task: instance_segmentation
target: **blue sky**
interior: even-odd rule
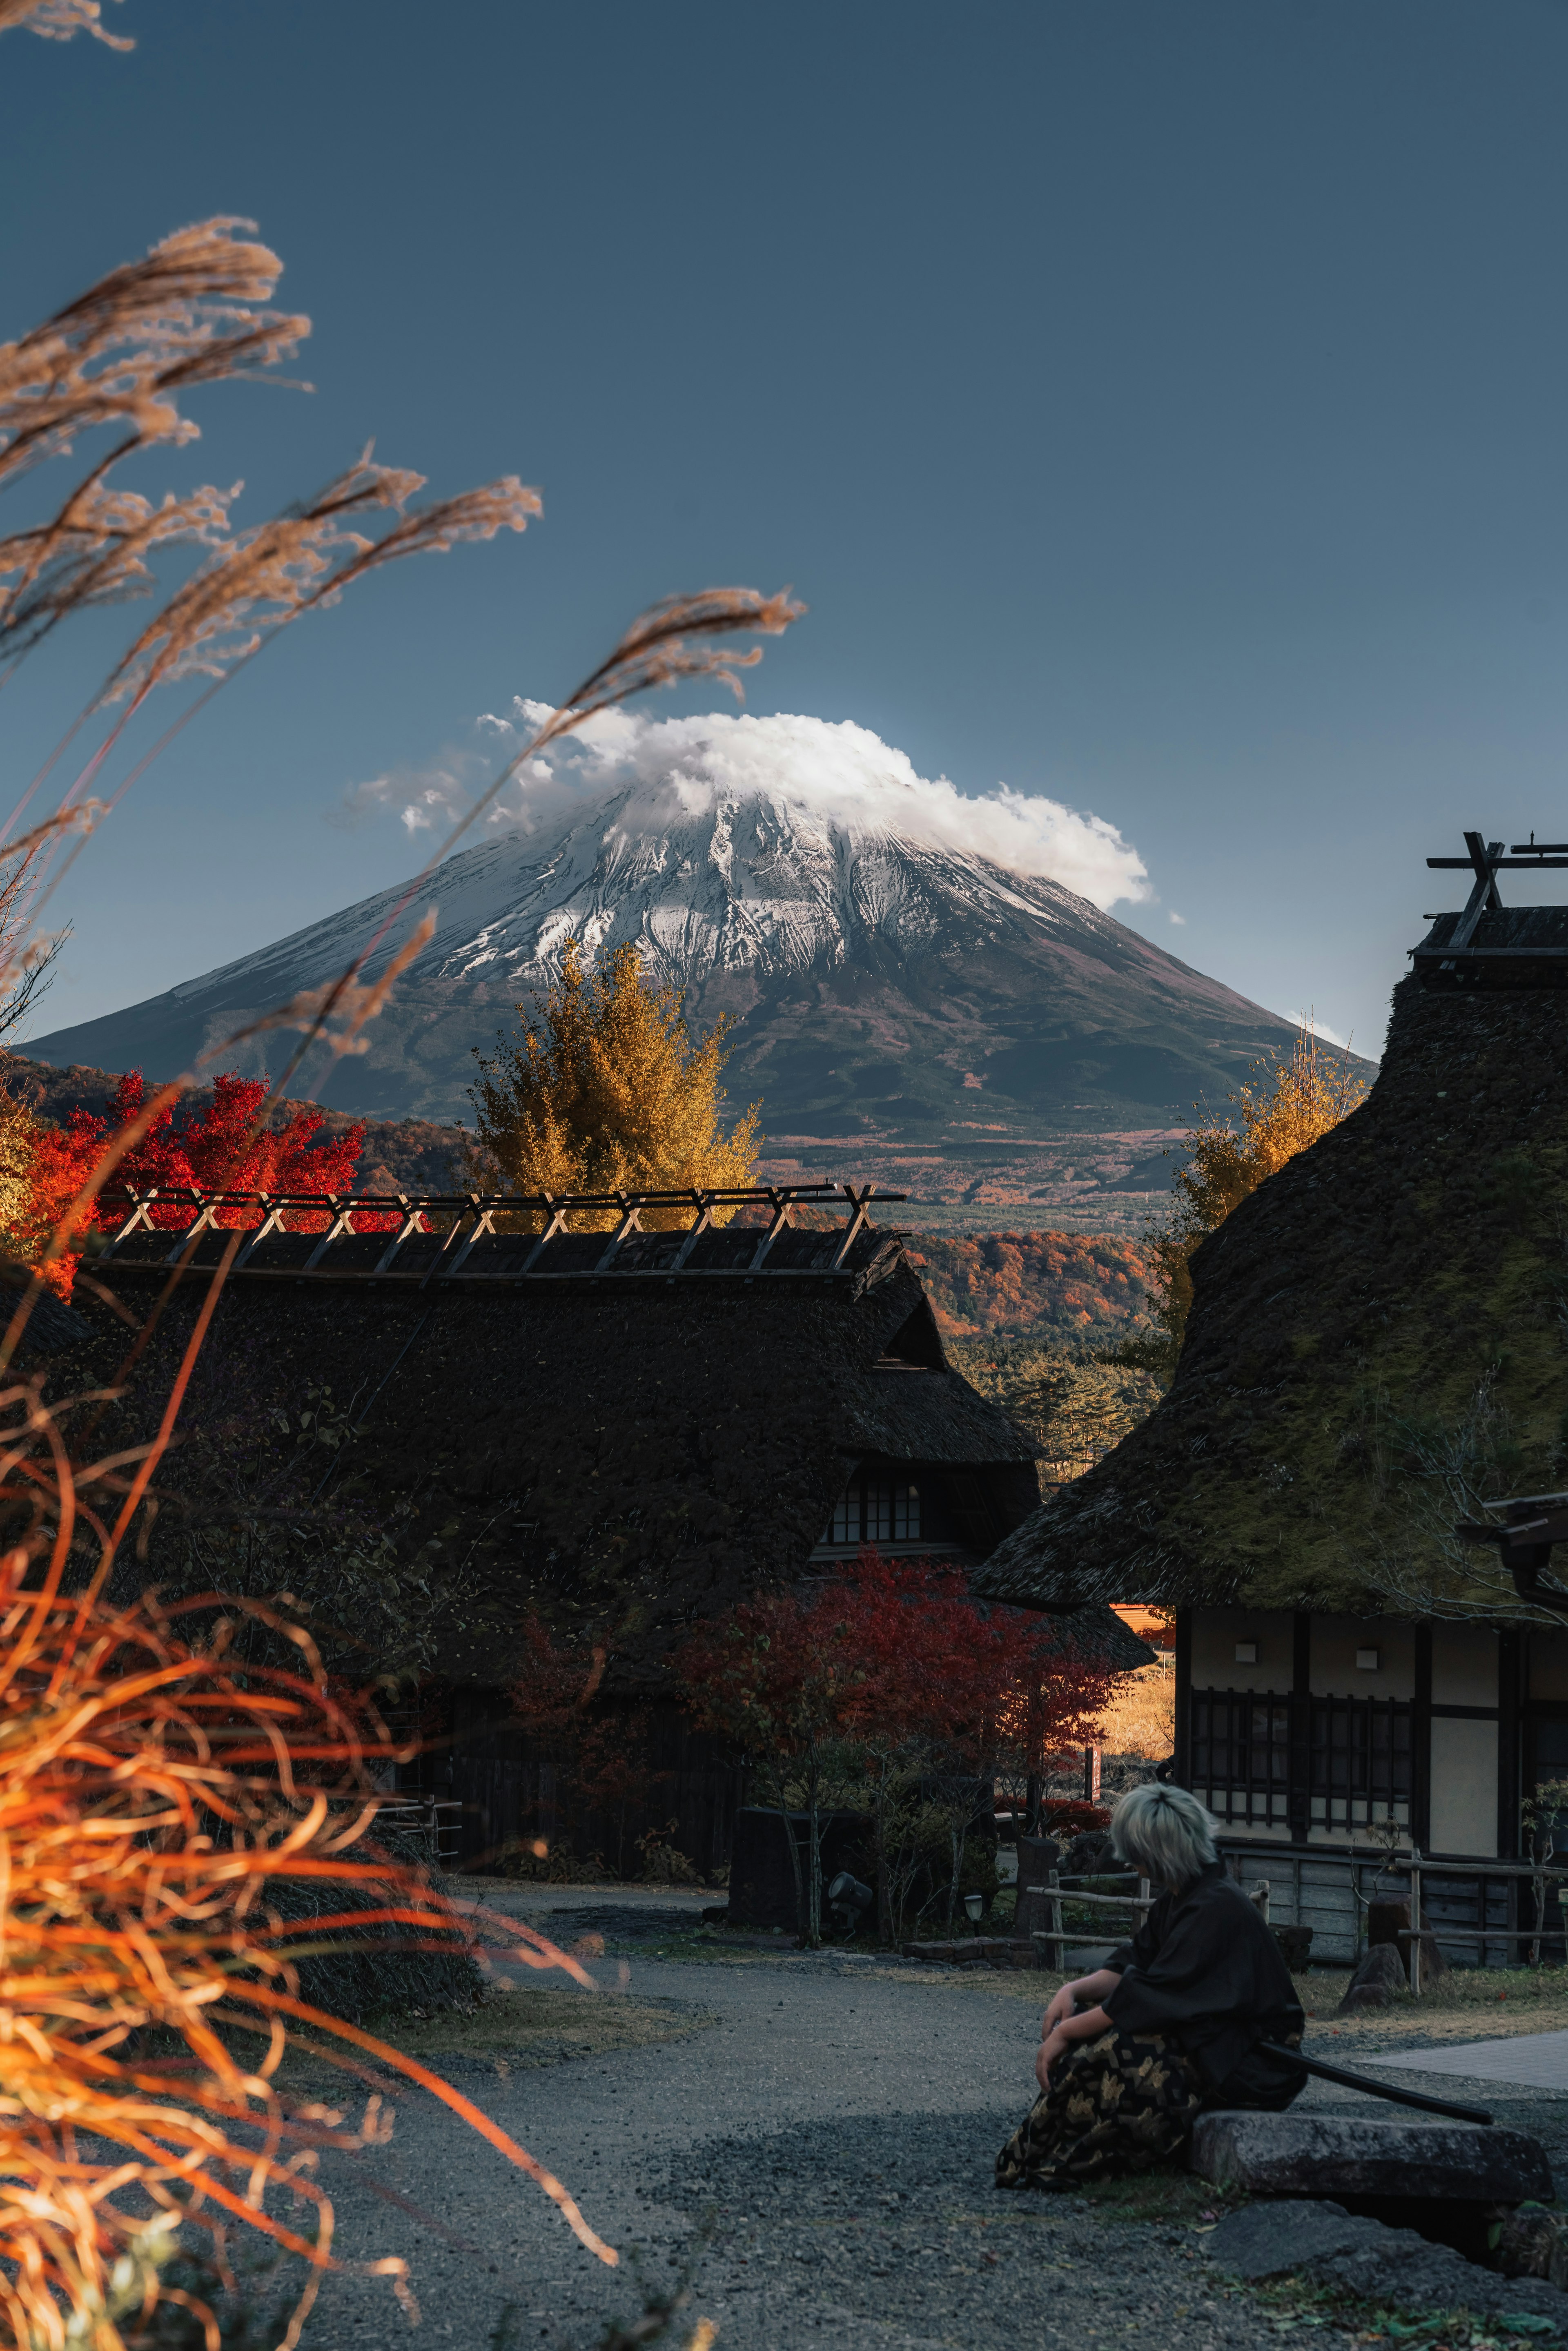
[[[1185,958],[1278,1010],[1304,1007],[1372,1052],[1423,909],[1457,902],[1420,862],[1468,826],[1568,837],[1563,787],[1568,569],[1563,450],[1568,11],[1542,0],[1051,5],[560,5],[504,0],[129,0],[110,13],[134,54],[9,34],[0,45],[1,336],[16,332],[172,227],[217,211],[250,215],[288,264],[278,298],[316,319],[302,367],[316,392],[225,386],[192,402],[204,438],[126,477],[148,487],[246,478],[236,518],[253,521],[334,473],[368,438],[444,492],[508,471],[542,489],[546,514],[523,538],[400,569],[281,641],[189,728],[79,861],[60,903],[77,932],[38,1029],[77,1022],[194,975],[400,876],[412,862],[394,804],[351,825],[332,819],[354,786],[438,759],[516,695],[556,700],[653,596],[716,580],[795,588],[812,609],[748,683],[748,708],[857,721],[965,792],[1042,791],[1114,823],[1144,857],[1157,898],[1114,911]],[[106,666],[124,614],[65,632],[6,689],[5,773],[24,779]]]

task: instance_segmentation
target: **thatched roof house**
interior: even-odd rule
[[[1423,1850],[1477,1857],[1517,1854],[1521,1792],[1568,1766],[1568,1590],[1517,1584],[1492,1548],[1459,1541],[1454,1529],[1497,1499],[1568,1486],[1568,909],[1488,911],[1502,855],[1479,844],[1472,907],[1437,921],[1396,991],[1383,1070],[1366,1103],[1244,1201],[1196,1253],[1194,1311],[1173,1387],[1146,1422],[1002,1542],[975,1581],[991,1597],[1041,1605],[1139,1600],[1177,1611],[1177,1769],[1239,1837],[1347,1849],[1362,1824],[1393,1815]]]
[[[451,1701],[456,1776],[521,1763],[505,1692],[523,1660],[522,1622],[535,1613],[562,1635],[610,1649],[609,1686],[631,1704],[662,1697],[664,1661],[695,1624],[752,1595],[832,1572],[869,1541],[885,1553],[979,1562],[1036,1507],[1034,1444],[947,1364],[933,1314],[899,1236],[870,1226],[862,1196],[832,1229],[797,1229],[789,1221],[801,1196],[759,1194],[772,1223],[714,1227],[712,1205],[683,1203],[683,1229],[643,1232],[631,1197],[617,1232],[566,1230],[570,1204],[556,1203],[547,1235],[495,1228],[519,1221],[496,1208],[451,1219],[457,1202],[430,1204],[442,1230],[421,1234],[412,1202],[399,1235],[354,1233],[349,1211],[320,1238],[273,1229],[249,1239],[220,1303],[208,1345],[208,1377],[233,1373],[269,1405],[327,1385],[361,1427],[350,1462],[356,1490],[390,1501],[401,1555],[468,1579],[461,1620],[445,1634],[435,1671]],[[93,1277],[141,1315],[180,1242],[132,1218]],[[728,1800],[693,1783],[650,1808],[695,1828],[695,1857],[712,1860]],[[1149,1654],[1108,1611],[1094,1610],[1080,1629],[1118,1664],[1139,1665]],[[517,1803],[491,1790],[470,1844],[497,1844]],[[160,1344],[173,1347],[205,1284],[187,1278]],[[682,1719],[665,1725],[688,1780],[707,1771]],[[216,1260],[222,1236],[194,1236],[195,1267]],[[86,1307],[112,1343],[103,1306]]]

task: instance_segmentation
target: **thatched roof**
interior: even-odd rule
[[[976,1582],[994,1597],[1056,1606],[1076,1598],[1172,1604],[1238,1600],[1253,1606],[1524,1616],[1489,1550],[1464,1550],[1451,1530],[1484,1499],[1568,1485],[1568,1001],[1559,989],[1489,984],[1456,992],[1410,978],[1396,987],[1385,1060],[1368,1102],[1239,1206],[1194,1258],[1195,1304],[1176,1380],[1151,1418],[1000,1545]]]
[[[320,1382],[366,1422],[350,1464],[359,1491],[404,1505],[399,1546],[430,1563],[482,1561],[484,1591],[441,1663],[451,1677],[496,1684],[517,1668],[519,1619],[533,1608],[559,1627],[609,1640],[622,1680],[645,1680],[693,1622],[801,1577],[855,1462],[883,1458],[936,1471],[964,1549],[981,1558],[1036,1504],[1035,1444],[946,1364],[932,1312],[899,1236],[865,1228],[841,1254],[841,1232],[784,1232],[756,1278],[746,1273],[758,1234],[714,1233],[710,1259],[730,1252],[735,1267],[649,1279],[651,1270],[593,1272],[607,1246],[603,1233],[570,1239],[576,1271],[456,1279],[422,1289],[416,1277],[247,1270],[230,1278],[202,1363],[208,1394],[232,1389],[284,1409]],[[53,1366],[54,1393],[105,1377],[125,1334],[83,1282],[78,1296],[95,1339]],[[117,1256],[93,1273],[141,1317],[165,1278],[166,1233],[150,1242],[142,1263]],[[161,1326],[143,1394],[157,1399],[206,1285],[183,1283]],[[1149,1653],[1103,1611],[1073,1628],[1117,1666],[1144,1664]],[[128,1406],[106,1434],[121,1443],[146,1405]],[[165,1481],[179,1486],[178,1454]]]

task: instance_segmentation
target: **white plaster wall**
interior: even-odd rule
[[[1495,1722],[1437,1718],[1431,1723],[1430,1802],[1432,1852],[1480,1858],[1494,1857],[1497,1852],[1499,1726]]]
[[[1292,1616],[1287,1612],[1264,1612],[1233,1608],[1206,1608],[1194,1611],[1191,1672],[1193,1687],[1289,1694],[1292,1676]],[[1256,1666],[1238,1665],[1234,1655],[1237,1644],[1254,1640],[1259,1647]]]
[[[1435,1705],[1497,1706],[1499,1702],[1499,1654],[1497,1635],[1484,1625],[1435,1623],[1432,1628],[1432,1700]]]
[[[1320,1695],[1411,1698],[1415,1694],[1415,1628],[1407,1622],[1390,1617],[1313,1616],[1312,1633],[1312,1692]],[[1356,1651],[1365,1646],[1381,1652],[1381,1665],[1375,1672],[1356,1667]]]
[[[1558,1632],[1531,1629],[1527,1635],[1529,1646],[1529,1693],[1531,1698],[1560,1700],[1568,1698],[1568,1631]]]

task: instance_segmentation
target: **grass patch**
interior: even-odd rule
[[[1109,2219],[1198,2227],[1212,2224],[1246,2200],[1245,2196],[1229,2195],[1190,2171],[1160,2166],[1139,2174],[1088,2183],[1072,2193]]]
[[[1552,2344],[1561,2339],[1555,2322],[1522,2314],[1483,2319],[1467,2309],[1407,2311],[1375,2305],[1297,2276],[1257,2284],[1247,2290],[1264,2317],[1282,2332],[1300,2327],[1332,2326],[1362,2345],[1383,2344],[1407,2351],[1517,2351],[1527,2343]]]
[[[473,2010],[447,2009],[428,2013],[405,2010],[377,2015],[367,2027],[402,2053],[438,2065],[454,2058],[534,2068],[684,2038],[718,2021],[711,2015],[664,2001],[638,2000],[614,1992],[590,1993],[576,1988],[528,1985],[493,1992]],[[309,2064],[303,2052],[291,2064]]]
[[[1387,2008],[1339,2016],[1336,2011],[1349,1977],[1347,1971],[1312,1972],[1295,1979],[1297,1993],[1308,2013],[1310,2044],[1316,2047],[1327,2034],[1367,2048],[1412,2043],[1477,2040],[1568,2030],[1568,1968],[1537,1969],[1455,1970],[1417,2001],[1406,1990],[1396,1992]]]

